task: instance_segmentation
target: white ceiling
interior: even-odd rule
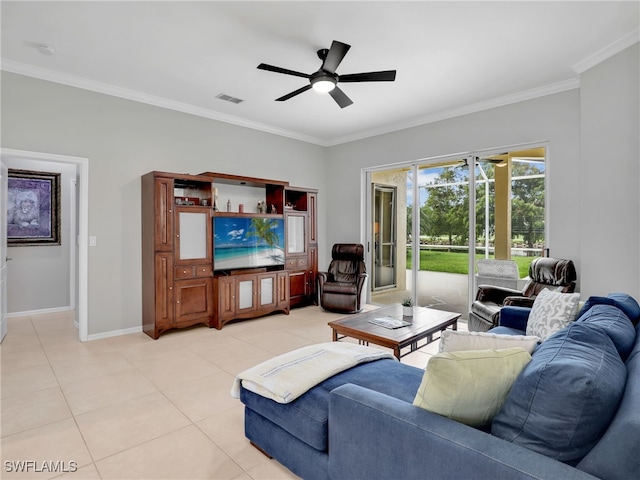
[[[639,40],[639,1],[588,1],[488,2],[480,1],[304,2],[126,1],[22,2],[2,0],[2,69],[247,126],[326,146],[554,92],[578,87],[579,72]],[[273,100],[306,84],[306,79],[256,69],[261,62],[311,74],[321,66],[315,51],[328,47],[334,39],[353,46],[339,67],[338,74],[397,69],[397,77],[394,83],[348,83],[340,86],[355,104],[341,110],[330,96],[309,91],[282,103]],[[35,47],[42,43],[56,48],[54,56],[44,56]],[[238,105],[214,98],[221,93],[245,100]]]

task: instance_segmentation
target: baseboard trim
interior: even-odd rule
[[[88,335],[88,341],[96,340],[114,337],[136,333],[139,333],[143,331],[141,326],[139,327],[134,327],[125,329],[117,330],[110,331],[96,334],[92,334]]]
[[[7,313],[7,318],[12,318],[37,315],[54,313],[65,312],[75,310],[75,308],[68,306],[64,307],[59,307],[27,311]]]

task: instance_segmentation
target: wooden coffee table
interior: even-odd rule
[[[415,307],[413,317],[402,317],[402,305],[396,304],[370,311],[352,315],[345,318],[327,323],[332,329],[333,341],[348,337],[358,339],[360,344],[367,344],[371,343],[393,349],[395,357],[399,359],[404,356],[430,343],[439,337],[433,338],[433,334],[444,330],[450,327],[457,331],[457,322],[461,314],[424,307]],[[391,329],[368,322],[377,318],[391,318],[410,322],[410,325],[398,328]],[[401,355],[401,348],[410,347],[410,351]],[[425,344],[419,345],[419,341],[426,340]]]

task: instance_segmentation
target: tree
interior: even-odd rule
[[[466,176],[463,170],[453,167],[445,167],[431,184],[443,186],[428,189],[428,197],[421,209],[421,226],[422,228],[423,217],[426,224],[425,232],[435,236],[446,236],[448,240],[448,245],[454,245],[454,238],[461,240],[468,236],[465,231],[468,227],[468,214],[464,206],[468,205],[467,201],[466,186],[455,184],[464,181]]]
[[[427,189],[427,199],[420,208],[420,234],[434,237],[447,236],[449,245],[468,243],[468,197],[467,170],[455,167],[439,168],[438,176],[428,184],[433,187]],[[533,248],[536,242],[544,239],[544,227],[545,185],[544,178],[527,178],[512,181],[512,237],[522,237],[529,248]],[[483,163],[481,167],[489,181],[489,206],[486,211],[485,198],[486,194],[484,183],[479,183],[476,192],[476,238],[483,238],[486,234],[491,240],[494,235],[495,215],[495,185],[492,181],[495,177],[495,164]],[[524,177],[544,173],[544,167],[536,164],[513,162],[512,177]],[[489,231],[485,232],[485,210],[489,216]],[[476,167],[476,181],[485,179]],[[410,229],[412,209],[408,207],[407,212]]]
[[[279,243],[279,237],[275,230],[277,227],[277,223],[275,219],[259,218],[252,218],[250,227],[247,233],[247,237],[256,236],[259,242],[261,240],[265,243],[272,249]]]
[[[545,192],[545,185],[544,178],[530,178],[512,182],[512,236],[521,235],[529,248],[533,248],[535,243],[540,240],[544,240],[545,226],[544,222]],[[541,173],[540,168],[534,164],[514,163],[512,176],[520,176],[533,175]]]

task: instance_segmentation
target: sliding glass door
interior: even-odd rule
[[[462,313],[463,320],[467,318],[470,303],[475,295],[476,258],[514,259],[519,265],[522,278],[527,275],[528,266],[533,258],[544,254],[545,240],[545,148],[534,148],[510,152],[435,159],[369,172],[368,242],[370,246],[371,302],[381,304],[397,303],[407,296],[413,297],[418,305]]]
[[[464,167],[462,159],[453,158],[442,162],[428,162],[372,172],[369,178],[372,185],[370,203],[371,207],[370,236],[368,242],[371,247],[371,301],[380,304],[397,303],[407,297],[413,297],[418,305],[460,312],[466,310],[468,283],[467,269],[469,228],[468,223],[468,169]],[[391,226],[387,222],[394,218],[395,225]]]
[[[545,148],[541,147],[493,155],[474,157],[476,168],[476,197],[475,220],[476,251],[478,258],[516,261],[522,279],[528,275],[528,268],[533,258],[546,255],[546,200],[545,196],[546,154]],[[520,288],[526,282],[520,281],[515,288]]]
[[[441,162],[416,166],[417,197],[414,203],[414,219],[419,222],[419,234],[413,245],[412,255],[418,255],[415,280],[415,294],[419,305],[451,311],[462,312],[466,310],[468,285],[469,219],[469,170],[464,159],[457,158]]]

